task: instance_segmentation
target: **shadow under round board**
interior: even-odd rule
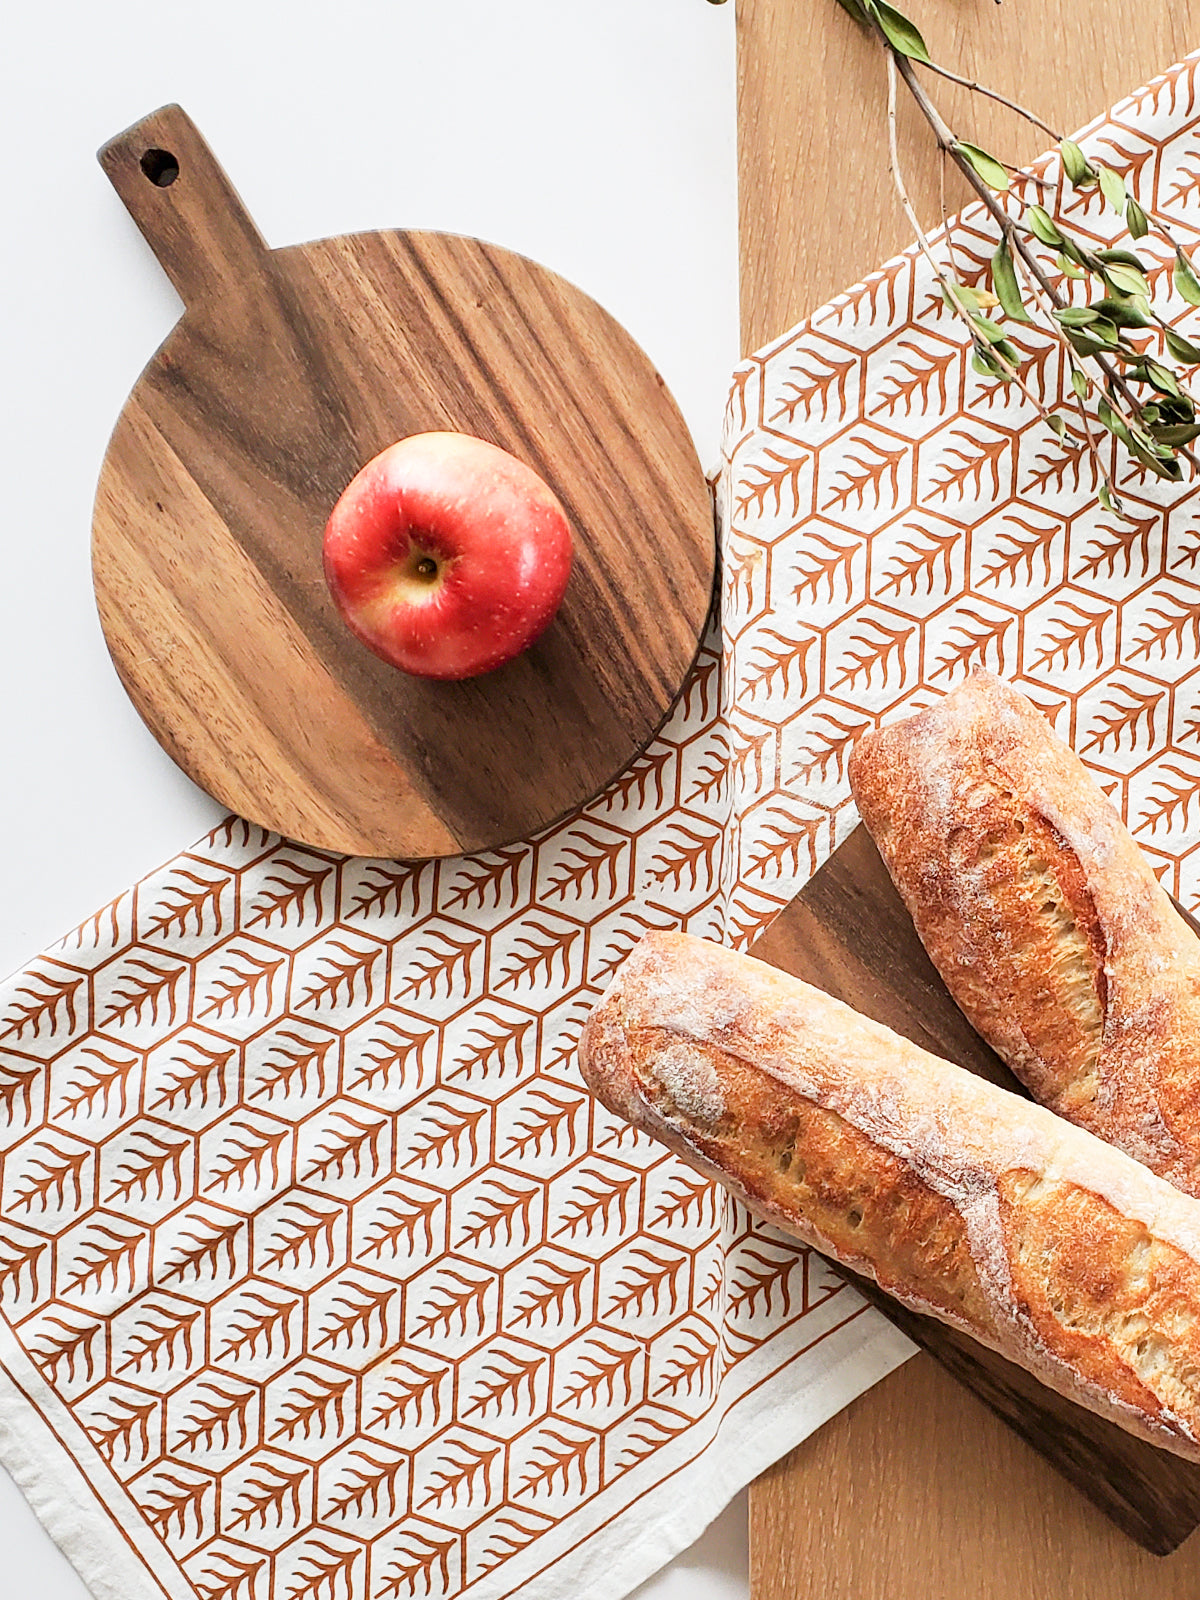
[[[716,559],[712,498],[684,420],[650,359],[602,307],[554,273],[515,253],[459,235],[384,230],[269,250],[195,126],[177,105],[155,112],[102,147],[100,163],[184,301],[185,312],[132,390],[111,437],[97,490],[92,532],[93,580],[106,641],[122,682],[155,738],[197,784],[241,816],[310,846],[354,854],[418,859],[487,849],[534,833],[595,796],[642,751],[670,712],[696,656],[710,606]],[[322,530],[341,491],[364,463],[396,439],[435,429],[477,434],[527,462],[554,490],[572,522],[576,555],[565,599],[549,630],[525,653],[497,671],[457,683],[410,678],[373,656],[347,630],[326,591],[321,562]]]

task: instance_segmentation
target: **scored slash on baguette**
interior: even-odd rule
[[[1040,1102],[1120,1148],[1191,1194],[1200,1196],[1200,943],[1174,907],[1136,843],[1085,767],[1023,695],[990,673],[978,670],[935,706],[859,739],[849,761],[849,778],[856,803],[936,968],[967,1019]]]
[[[579,1049],[584,1078],[604,1104],[720,1181],[757,1214],[874,1280],[903,1303],[958,1327],[1027,1369],[1056,1391],[1181,1456],[1200,1461],[1200,1204],[1090,1133],[928,1053],[820,991],[753,959],[684,934],[650,934],[635,947],[587,1022]]]

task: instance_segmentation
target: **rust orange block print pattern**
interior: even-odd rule
[[[420,866],[313,854],[233,818],[14,977],[0,993],[0,1335],[7,1374],[4,1458],[92,1585],[123,1600],[406,1600],[406,1596],[621,1595],[689,1541],[747,1479],[907,1352],[901,1340],[803,1248],[751,1222],[712,1185],[592,1103],[576,1070],[576,1039],[592,1000],[645,928],[675,926],[746,942],[775,901],[749,891],[730,920],[720,881],[729,801],[715,648],[704,651],[672,722],[627,775],[586,811],[527,845]]]
[[[738,369],[726,420],[725,701],[734,760],[752,773],[733,789],[740,841],[736,859],[777,873],[776,891],[785,899],[857,821],[844,775],[848,750],[863,730],[929,703],[982,665],[1016,682],[1090,766],[1169,889],[1194,908],[1200,898],[1200,476],[1165,484],[1137,469],[1110,439],[1106,449],[1128,522],[1098,507],[1093,464],[1081,448],[1064,449],[1021,392],[973,374],[962,324],[945,307],[928,264],[914,249],[884,267]],[[1082,140],[1086,151],[1125,174],[1131,195],[1167,218],[1189,249],[1200,243],[1200,104],[1195,57],[1119,105]],[[1075,416],[1060,347],[1031,326],[1012,333],[1027,386],[1071,424]],[[978,205],[955,219],[937,247],[964,283],[986,285],[998,231]],[[1157,236],[1138,241],[1158,307],[1195,341],[1200,315],[1172,291],[1172,250]],[[1115,242],[1123,227],[1098,190],[1067,192],[1062,208],[1077,234],[1101,247]],[[1082,305],[1087,285],[1063,280],[1050,251],[1041,252],[1049,274]],[[1155,330],[1144,341],[1157,354],[1162,336]],[[1057,180],[1056,158],[1038,169]]]

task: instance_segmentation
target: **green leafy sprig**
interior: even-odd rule
[[[1152,304],[1147,263],[1131,248],[1093,249],[1027,191],[1044,192],[1057,186],[1032,172],[1012,168],[950,130],[917,76],[915,65],[999,102],[1056,141],[1060,158],[1060,182],[1080,191],[1098,187],[1107,206],[1123,220],[1132,245],[1154,231],[1174,251],[1173,283],[1187,304],[1200,307],[1200,275],[1166,219],[1145,210],[1128,192],[1121,172],[1087,158],[1081,148],[1023,106],[934,62],[916,25],[886,0],[837,0],[844,10],[876,35],[886,51],[889,88],[889,144],[892,173],[901,203],[936,276],[947,304],[971,334],[973,368],[981,375],[1018,386],[1062,442],[1089,450],[1098,474],[1098,499],[1109,511],[1124,514],[1096,438],[1100,428],[1117,438],[1142,468],[1161,478],[1177,480],[1183,475],[1179,456],[1200,467],[1189,447],[1200,435],[1196,404],[1171,362],[1187,369],[1200,364],[1200,347],[1168,325]],[[990,291],[958,283],[951,264],[940,263],[911,203],[899,161],[895,127],[897,78],[902,78],[930,126],[941,150],[956,166],[999,226],[1000,239],[990,265]],[[1009,337],[1010,325],[1033,323],[1052,333],[1064,347],[1071,368],[1072,418],[1050,411],[1021,379],[1019,356]],[[1087,284],[1089,300],[1074,306],[1044,268],[1037,245],[1053,251],[1061,275]],[[1133,343],[1130,333],[1158,328],[1169,359],[1158,360]]]

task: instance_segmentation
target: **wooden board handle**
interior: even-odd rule
[[[155,111],[106,143],[97,154],[101,165],[184,302],[189,307],[234,293],[243,294],[260,279],[268,248],[220,165],[189,116],[176,104]]]

